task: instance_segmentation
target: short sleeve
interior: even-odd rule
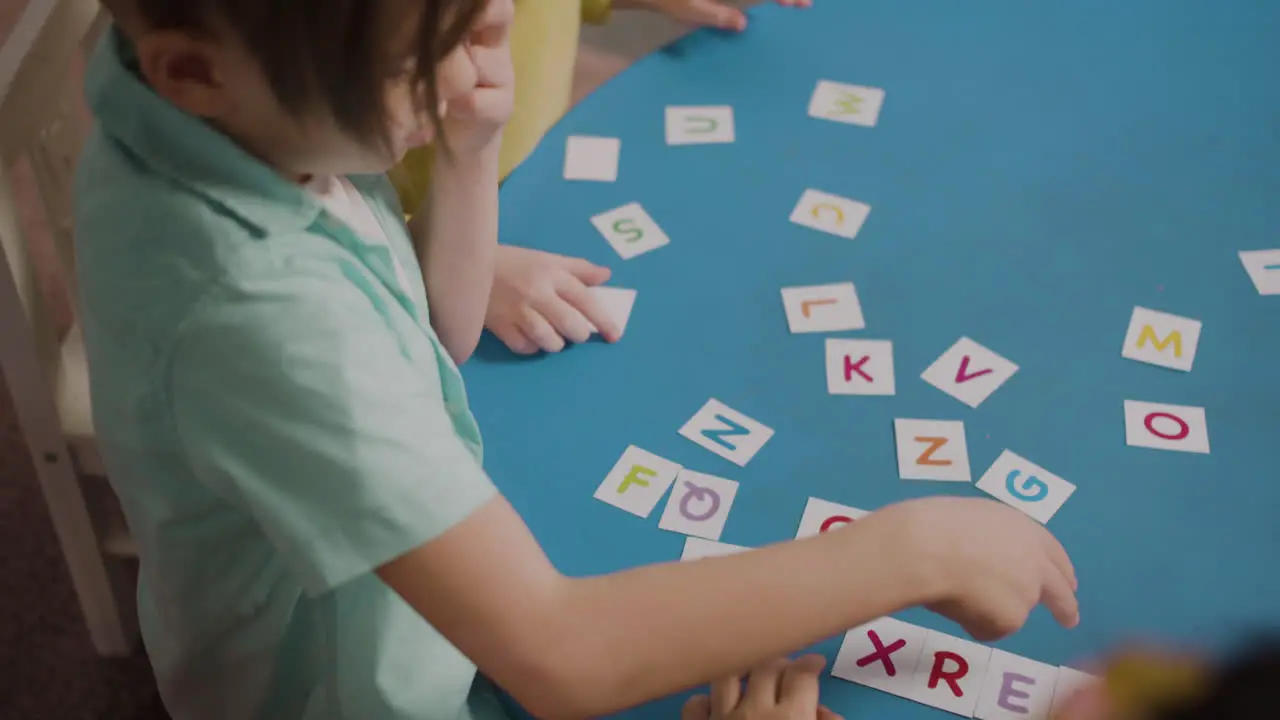
[[[212,291],[178,332],[168,370],[171,413],[182,447],[197,477],[250,514],[310,594],[322,594],[372,570],[445,532],[491,498],[496,492],[476,458],[458,434],[446,406],[434,360],[413,362],[377,299],[351,279],[364,271],[353,262],[351,266],[294,267]]]
[[[609,20],[612,8],[612,0],[582,0],[582,17],[583,21],[590,24],[603,25]]]

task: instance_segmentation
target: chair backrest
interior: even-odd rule
[[[72,232],[72,189],[75,164],[90,122],[83,104],[78,76],[88,49],[106,27],[107,19],[96,0],[27,0],[27,6],[0,49],[0,251],[0,345],[8,345],[7,359],[13,360],[15,346],[25,345],[34,348],[40,371],[48,378],[58,354],[58,340],[36,260],[42,258],[36,238],[50,239],[53,253],[44,253],[44,259],[54,261],[66,294],[75,296]],[[35,202],[17,203],[15,174],[34,179]],[[10,386],[22,382],[26,379],[9,377]],[[20,209],[36,211],[20,216]],[[6,362],[6,375],[14,368]]]

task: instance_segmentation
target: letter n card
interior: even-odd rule
[[[774,430],[712,398],[703,408],[680,429],[679,433],[691,441],[743,468],[773,435]]]

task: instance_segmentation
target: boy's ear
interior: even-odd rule
[[[192,115],[203,118],[217,118],[226,112],[229,100],[226,90],[219,46],[209,41],[195,38],[185,33],[169,31],[151,31],[143,34],[134,41],[140,71],[144,79],[155,92],[177,107]]]

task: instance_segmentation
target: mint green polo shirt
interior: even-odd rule
[[[438,536],[496,495],[481,465],[481,439],[458,372],[428,322],[427,295],[394,192],[383,177],[353,178],[390,240],[368,243],[322,209],[318,200],[251,157],[225,136],[160,99],[135,75],[130,45],[113,31],[94,55],[85,82],[96,125],[80,163],[76,187],[77,268],[97,434],[111,482],[121,500],[142,559],[138,598],[143,637],[166,705],[176,720],[272,719],[445,720],[501,718],[491,687],[476,678],[475,666],[378,579],[374,569]],[[409,270],[409,288],[397,282],[392,254]]]

